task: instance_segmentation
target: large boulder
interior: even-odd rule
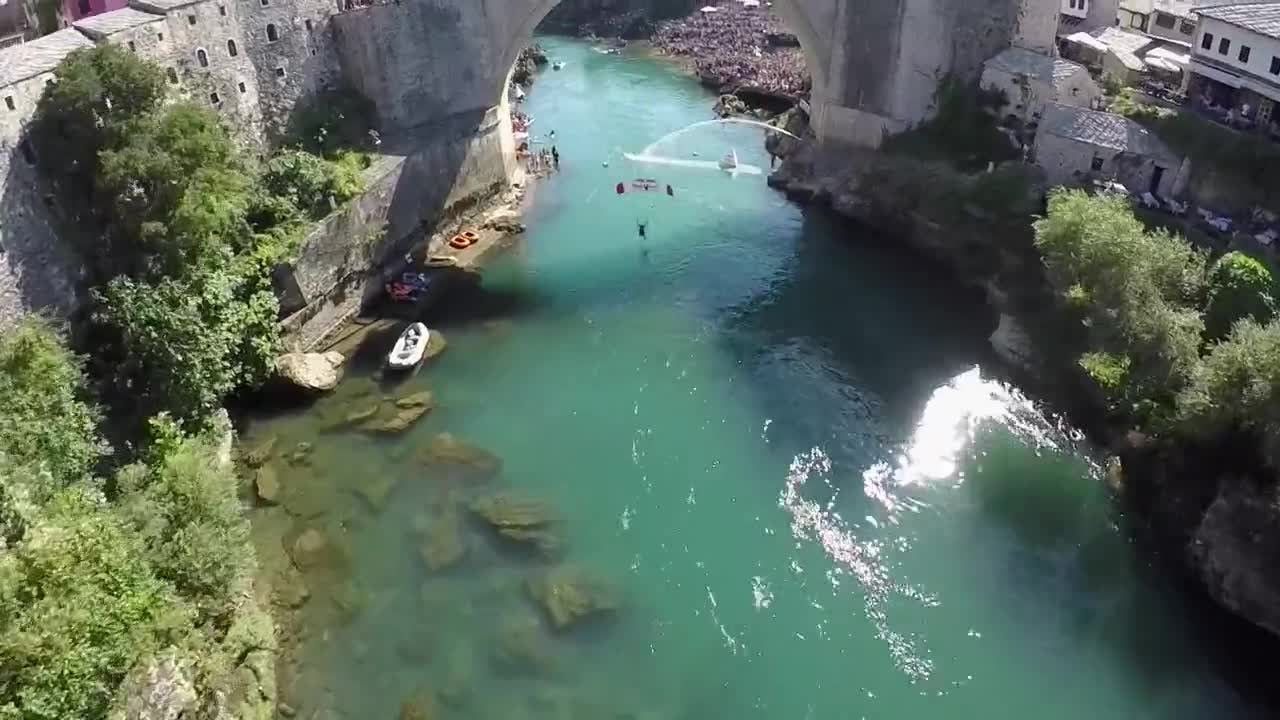
[[[317,392],[325,392],[333,390],[341,380],[342,374],[341,370],[345,359],[340,352],[328,352],[326,353],[288,353],[278,358],[276,363],[279,376],[287,383],[303,390]]]
[[[279,438],[273,434],[260,441],[253,446],[242,450],[241,460],[248,466],[255,468],[265,464],[272,456]]]
[[[122,698],[122,706],[111,714],[112,720],[177,720],[193,711],[198,699],[194,684],[195,673],[192,662],[181,657],[175,648],[169,648],[128,676],[117,692],[117,697]]]
[[[548,618],[557,630],[563,630],[588,617],[612,612],[620,606],[619,595],[615,588],[581,569],[576,567],[561,566],[528,581],[527,588],[530,595],[544,610]]]
[[[996,330],[989,336],[989,341],[996,354],[1006,363],[1024,372],[1033,372],[1036,366],[1034,358],[1035,352],[1031,338],[1016,318],[1002,313]]]
[[[1218,494],[1206,511],[1190,542],[1190,557],[1193,567],[1216,602],[1238,615],[1274,634],[1280,635],[1280,575],[1276,570],[1280,565],[1280,498],[1275,487],[1264,487],[1248,479],[1231,478],[1222,481]]]
[[[273,505],[279,502],[281,488],[277,472],[270,466],[265,465],[256,469],[254,482],[257,497],[264,504]]]
[[[507,669],[535,673],[546,673],[555,670],[554,658],[546,641],[545,632],[535,616],[515,615],[500,620],[496,628],[493,658],[501,666]]]
[[[315,528],[309,528],[302,532],[294,541],[290,548],[290,555],[295,565],[304,571],[325,563],[331,550],[328,539],[323,532]]]

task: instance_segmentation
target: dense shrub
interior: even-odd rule
[[[192,631],[193,615],[169,585],[154,574],[143,540],[118,513],[78,488],[61,491],[30,526],[26,540],[13,551],[0,554],[0,719],[55,720],[103,718],[116,686],[138,660]]]
[[[114,243],[107,271],[111,276],[123,271],[133,277],[165,277],[182,274],[189,266],[221,262],[249,234],[245,219],[252,188],[246,163],[228,130],[211,110],[186,103],[178,103],[129,123],[129,136],[115,147],[104,149],[100,155],[99,189],[111,200],[108,235]]]
[[[1180,239],[1162,232],[1147,232],[1122,197],[1088,195],[1081,191],[1058,190],[1050,195],[1048,215],[1035,223],[1036,243],[1042,253],[1052,283],[1072,305],[1083,310],[1095,350],[1108,354],[1105,364],[1097,356],[1082,363],[1115,401],[1126,401],[1131,411],[1150,402],[1162,402],[1186,382],[1197,362],[1204,324],[1197,310],[1205,294],[1205,257]],[[1114,383],[1120,368],[1125,368],[1123,385]]]
[[[273,295],[261,289],[245,301],[243,280],[228,272],[213,271],[200,275],[145,284],[119,277],[97,293],[97,321],[118,330],[125,360],[115,371],[137,400],[143,415],[166,411],[196,429],[220,407],[223,398],[241,384],[251,386],[263,380],[275,354],[274,324],[278,306]]]
[[[1262,444],[1264,457],[1273,468],[1280,469],[1280,320],[1262,325],[1248,318],[1236,323],[1226,341],[1215,344],[1194,373],[1190,382],[1178,396],[1177,413],[1183,431],[1194,436],[1209,438],[1236,431],[1254,432]]]
[[[217,616],[231,607],[236,581],[246,570],[250,556],[246,549],[247,534],[236,492],[235,478],[231,473],[210,462],[214,451],[196,441],[186,440],[169,445],[151,467],[137,465],[124,469],[117,478],[121,504],[153,552],[152,561],[160,577],[172,583],[183,596],[193,602],[204,617]]]
[[[127,137],[129,124],[159,108],[165,96],[165,80],[160,67],[142,61],[121,45],[105,44],[72,52],[58,68],[58,82],[45,87],[31,126],[31,137],[38,151],[40,171],[61,191],[63,209],[74,219],[88,220],[93,213],[99,168],[99,155],[102,150],[114,147]]]
[[[88,476],[106,450],[97,433],[98,410],[87,399],[79,360],[67,350],[54,330],[41,320],[29,320],[0,336],[0,453],[12,463],[45,469],[59,485],[74,482]]]
[[[1276,314],[1275,281],[1266,265],[1240,252],[1232,252],[1225,255],[1216,262],[1210,271],[1208,299],[1205,316],[1207,336],[1212,339],[1224,338],[1238,320],[1248,318],[1264,324]]]
[[[338,204],[344,202],[362,190],[360,172],[363,168],[359,156],[354,154],[340,154],[337,161],[329,161],[307,152],[286,149],[278,153],[269,160],[262,177],[263,187],[270,196],[285,199],[305,215],[316,219],[324,217]]]

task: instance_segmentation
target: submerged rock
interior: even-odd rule
[[[276,362],[278,375],[286,382],[298,388],[309,391],[326,392],[336,388],[342,377],[341,369],[345,359],[339,352],[326,353],[288,353],[278,358]]]
[[[297,567],[303,570],[317,566],[323,563],[331,550],[328,538],[318,529],[311,527],[298,536],[290,547],[290,556]]]
[[[247,450],[243,451],[242,458],[243,462],[248,466],[252,468],[256,468],[262,466],[272,457],[276,445],[278,441],[278,437],[273,434],[263,440]]]
[[[273,604],[289,609],[294,609],[300,607],[307,602],[311,594],[305,579],[296,567],[291,566],[277,575],[272,587],[272,600]]]
[[[454,707],[465,705],[470,697],[475,671],[475,660],[474,653],[470,645],[462,644],[455,647],[448,657],[447,665],[448,669],[439,690],[439,697],[442,702]]]
[[[547,616],[557,630],[563,630],[582,620],[591,616],[615,611],[621,605],[617,589],[579,568],[561,566],[528,581],[527,588],[530,595],[544,610]]]
[[[355,425],[372,418],[378,414],[381,406],[377,403],[371,403],[354,409],[346,413],[343,418],[343,423],[347,425]]]
[[[304,465],[310,463],[310,457],[314,449],[312,444],[306,441],[297,443],[293,450],[288,453],[284,456],[285,461],[292,465]]]
[[[428,569],[433,572],[439,572],[455,565],[462,560],[468,550],[457,513],[448,513],[431,524],[426,533],[427,537],[420,549],[420,553]]]
[[[418,693],[403,701],[399,720],[435,720],[440,717],[434,695],[430,693]]]
[[[552,526],[555,520],[552,510],[544,503],[509,493],[502,492],[479,497],[471,503],[470,509],[498,532],[501,536],[516,542],[532,545],[548,556],[557,554],[563,548],[563,542]]]
[[[500,622],[496,632],[494,652],[494,661],[507,668],[537,673],[544,673],[553,669],[554,659],[547,645],[545,635],[540,623],[533,617],[518,616],[507,618]]]
[[[394,404],[397,408],[408,409],[426,407],[434,407],[434,398],[432,392],[428,390],[419,392],[404,396],[395,400]]]
[[[430,360],[437,357],[445,351],[448,344],[444,334],[436,330],[431,330],[429,334],[427,345],[424,354],[424,360]]]
[[[278,503],[281,490],[278,475],[274,468],[265,465],[256,469],[254,481],[256,495],[263,504],[273,505]]]
[[[448,432],[435,435],[418,453],[418,460],[430,466],[446,466],[466,471],[467,475],[476,480],[487,480],[497,474],[501,467],[501,460],[492,453],[459,440]]]
[[[385,507],[388,499],[397,484],[397,477],[388,473],[374,473],[369,477],[360,481],[360,485],[354,491],[366,501],[375,512],[381,512]]]
[[[398,434],[407,430],[422,417],[433,409],[435,405],[433,396],[430,391],[423,391],[395,401],[394,406],[397,410],[391,417],[383,419],[375,418],[364,423],[361,428],[368,432],[388,434]]]

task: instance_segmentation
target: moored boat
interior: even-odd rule
[[[415,366],[422,361],[427,347],[430,333],[429,329],[421,322],[415,322],[408,327],[398,338],[387,358],[387,365],[394,369],[407,369]]]

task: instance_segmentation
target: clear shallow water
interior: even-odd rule
[[[482,292],[434,319],[450,346],[435,364],[386,393],[397,395],[430,388],[439,407],[404,435],[388,439],[320,427],[363,401],[361,373],[316,409],[252,422],[247,443],[274,433],[285,450],[298,441],[315,443],[309,468],[277,463],[290,502],[258,515],[259,538],[277,548],[308,528],[320,528],[345,561],[339,571],[306,575],[309,588],[292,703],[320,717],[395,717],[407,696],[432,691],[440,698],[439,718],[1176,718],[1251,716],[1189,629],[1196,621],[1126,539],[1088,459],[1016,391],[985,378],[980,368],[989,321],[981,307],[928,269],[825,217],[805,214],[766,187],[763,180],[675,167],[635,167],[621,156],[708,115],[711,98],[691,81],[648,59],[597,55],[580,42],[545,38],[544,47],[567,67],[541,76],[526,105],[539,136],[556,129],[564,172],[538,185],[527,236],[487,272]],[[564,561],[615,582],[624,602],[613,618],[554,633],[521,585],[556,564],[510,551],[460,511],[468,556],[446,573],[428,573],[419,550],[442,506],[500,488],[553,505],[566,542]],[[464,486],[455,497],[414,456],[433,435],[444,430],[501,456],[502,473],[483,487]],[[716,158],[733,145],[744,162],[768,167],[757,130],[713,127],[684,135],[664,150],[675,157]],[[614,196],[613,184],[642,174],[673,185],[677,196]],[[514,636],[538,660],[510,663],[495,658]],[[380,476],[396,480],[384,506],[361,496]],[[650,222],[647,241],[636,238],[637,218]]]

